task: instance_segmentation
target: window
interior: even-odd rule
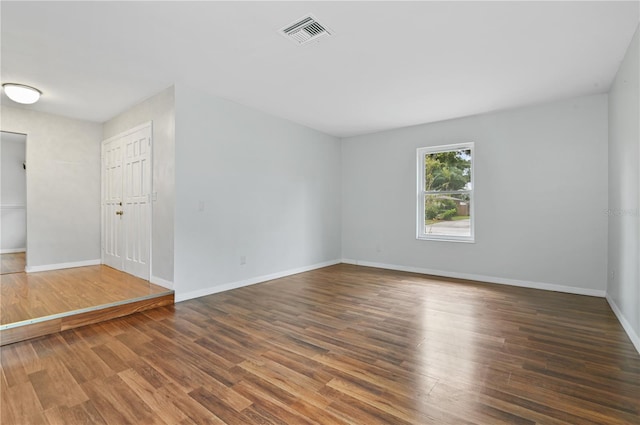
[[[469,242],[474,242],[473,207],[473,142],[460,144],[421,148],[417,149],[418,190],[417,197],[417,238],[425,240],[435,240]]]

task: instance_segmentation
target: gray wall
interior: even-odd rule
[[[26,172],[22,164],[26,161],[26,136],[22,134],[0,132],[0,253],[25,251],[26,245]]]
[[[640,352],[640,213],[640,173],[640,142],[639,49],[639,31],[637,29],[610,91],[609,100],[609,196],[608,281],[607,294],[609,301]]]
[[[202,295],[266,279],[275,275],[304,269],[340,259],[340,139],[180,85],[176,89],[176,218],[175,241],[175,287],[178,300]],[[241,264],[241,257],[246,257],[246,264]]]
[[[174,219],[175,185],[174,155],[175,143],[175,107],[174,88],[170,87],[142,102],[104,123],[103,128],[103,139],[107,139],[132,128],[149,121],[153,121],[153,190],[155,194],[152,211],[152,261],[151,282],[172,286],[174,274]]]
[[[97,123],[82,121],[25,109],[10,107],[3,104],[1,109],[2,119],[0,130],[27,134],[27,269],[59,264],[100,260],[100,143],[102,135],[102,126]]]
[[[342,150],[343,197],[342,238],[343,258],[347,261],[452,276],[603,296],[606,282],[607,198],[607,95],[597,95],[537,106],[453,120],[344,139]],[[416,147],[475,141],[475,244],[416,240]]]

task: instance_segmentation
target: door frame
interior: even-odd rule
[[[104,211],[105,181],[104,154],[105,145],[115,140],[120,139],[148,127],[151,141],[150,145],[149,160],[150,187],[148,215],[149,231],[148,237],[149,267],[149,277],[148,281],[150,282],[152,278],[153,254],[152,248],[153,232],[153,206],[155,199],[153,171],[154,173],[154,144],[153,121],[147,121],[143,123],[125,131],[117,134],[102,141],[101,146],[100,164],[101,168],[101,196],[100,201],[101,227],[100,231],[101,239],[101,264],[105,264],[104,257],[104,253],[105,249],[104,245],[105,241],[104,233],[105,215]]]
[[[29,136],[27,132],[23,131],[17,131],[7,130],[1,127],[0,128],[0,132],[17,135],[24,136],[24,164],[23,162],[25,177],[25,192],[24,194],[25,198],[24,205],[10,205],[5,207],[11,208],[24,209],[25,225],[25,232],[24,236],[25,240],[24,245],[24,251],[20,250],[10,250],[5,253],[15,253],[24,252],[25,256],[25,268],[20,272],[28,272],[29,268],[28,263],[28,221],[28,174],[26,166],[27,162],[27,156],[28,152],[27,149]],[[0,234],[2,234],[1,228],[2,226],[0,221]],[[0,249],[0,254],[2,253]],[[0,209],[2,209],[1,205]],[[1,175],[0,180],[1,182]]]

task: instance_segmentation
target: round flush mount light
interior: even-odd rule
[[[6,94],[9,98],[15,102],[23,104],[32,104],[38,101],[42,93],[41,91],[33,87],[25,85],[13,83],[6,83],[2,85],[2,86]]]

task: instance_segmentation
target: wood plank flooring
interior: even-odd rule
[[[4,274],[24,272],[26,263],[26,255],[23,251],[19,253],[12,253],[0,254],[0,274]]]
[[[20,323],[0,328],[0,346],[9,344],[78,327],[101,322],[155,308],[174,304],[174,295],[172,291],[139,299],[132,299],[123,301],[114,305],[105,305],[97,306],[86,311],[71,311],[58,316],[51,316],[24,323]]]
[[[156,285],[106,266],[92,266],[69,269],[34,273],[14,273],[0,276],[0,346],[89,324],[96,323],[149,309],[174,303],[173,291]]]
[[[604,299],[438,278],[348,265],[338,265],[67,331],[0,348],[0,407],[2,424],[354,424],[640,424],[640,358]]]
[[[158,294],[165,294],[172,291],[106,266],[93,266],[34,273],[15,273],[0,276],[0,325],[4,325],[87,308]]]

